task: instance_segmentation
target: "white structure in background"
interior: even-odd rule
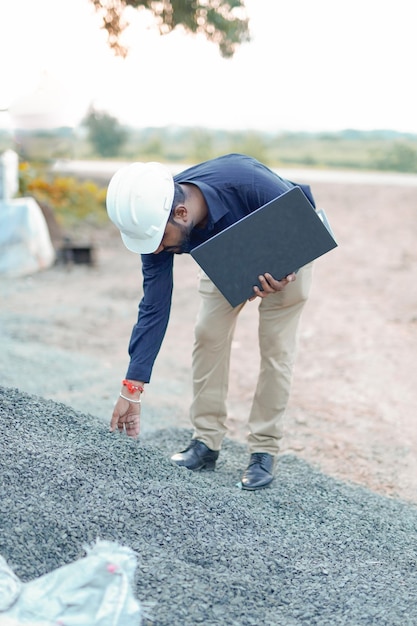
[[[48,227],[42,211],[35,199],[30,197],[20,198],[15,198],[18,188],[18,156],[13,150],[8,150],[0,156],[0,275],[14,277],[28,275],[49,267],[55,262],[56,255],[51,240]]]
[[[2,154],[0,156],[0,200],[8,200],[14,197],[18,191],[18,154],[12,150],[7,150]]]

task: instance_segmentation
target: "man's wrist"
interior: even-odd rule
[[[138,397],[144,392],[144,382],[130,379],[124,379],[122,382],[122,393]]]

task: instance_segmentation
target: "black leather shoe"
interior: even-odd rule
[[[251,490],[259,489],[265,487],[271,483],[273,479],[274,456],[267,453],[253,453],[250,457],[250,462],[241,479],[241,485],[242,489]]]
[[[170,460],[179,466],[183,466],[190,470],[207,470],[212,471],[215,469],[215,465],[219,455],[219,452],[210,449],[202,442],[197,439],[192,439],[188,447],[183,451],[172,456]]]

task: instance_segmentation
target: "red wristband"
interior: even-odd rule
[[[127,387],[128,391],[133,394],[134,393],[138,391],[141,393],[145,392],[144,391],[144,389],[142,386],[133,384],[133,383],[125,379],[122,381],[122,385]]]

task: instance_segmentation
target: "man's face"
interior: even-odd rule
[[[166,226],[164,235],[160,245],[154,253],[154,254],[158,254],[163,251],[172,252],[172,253],[181,254],[188,251],[188,247],[190,234],[194,224],[185,225],[174,220],[175,221],[169,221]]]

